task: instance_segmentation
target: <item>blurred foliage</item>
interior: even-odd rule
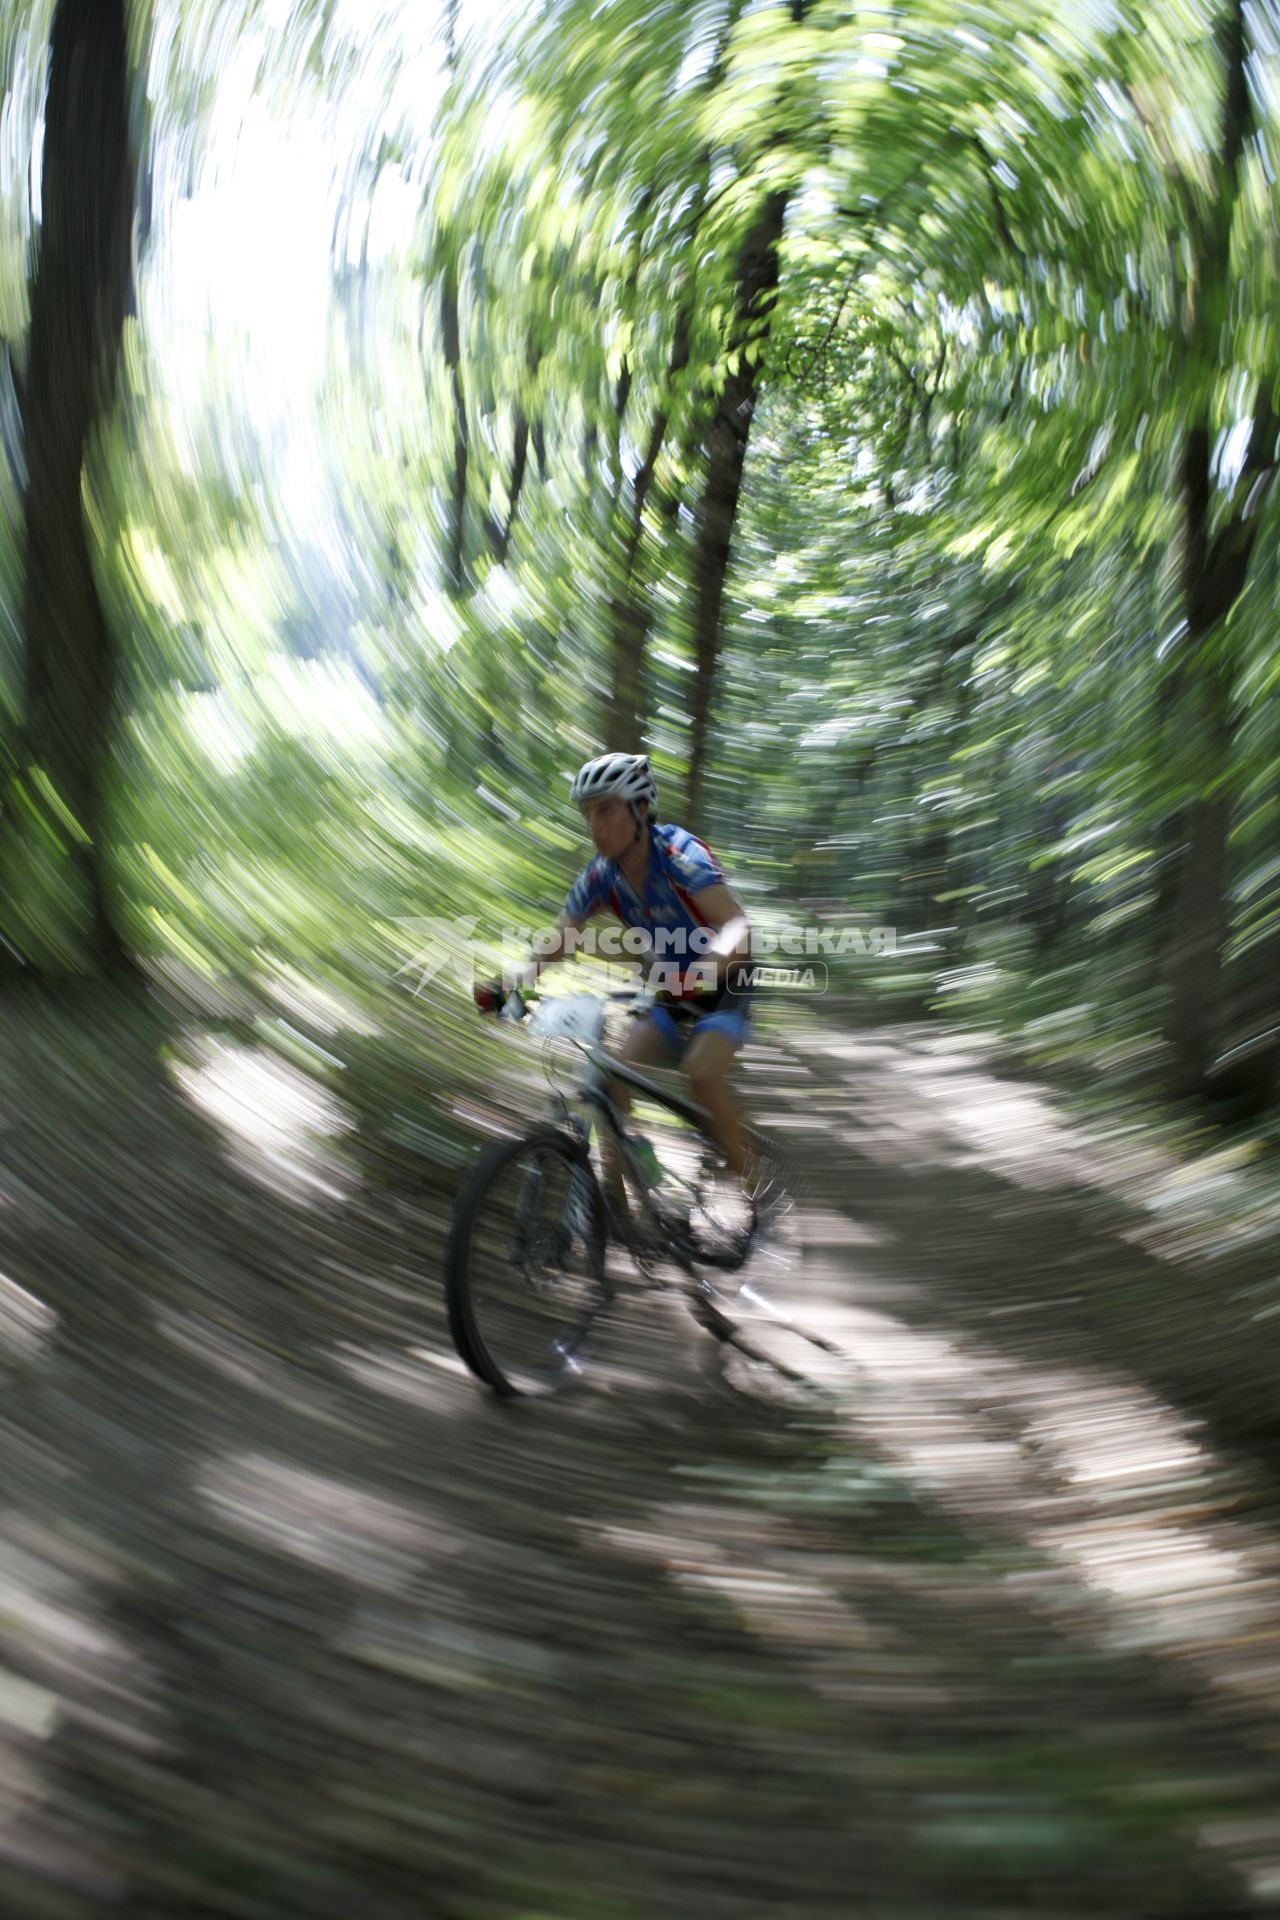
[[[1163,6],[1142,15],[1041,3],[1007,18],[991,6],[566,0],[536,11],[458,3],[424,10],[157,0],[132,10],[132,120],[140,155],[135,294],[115,415],[86,462],[85,499],[107,614],[125,649],[111,847],[134,949],[149,961],[248,984],[281,964],[385,1006],[416,917],[473,913],[491,934],[552,908],[580,847],[562,795],[574,765],[615,737],[622,677],[675,818],[688,777],[692,576],[709,431],[737,351],[761,366],[725,603],[700,821],[758,911],[821,902],[842,923],[897,926],[898,958],[843,962],[838,985],[871,1009],[929,1005],[999,1025],[1034,1055],[1165,1071],[1177,1055],[1178,955],[1211,946],[1216,968],[1192,980],[1215,1031],[1197,1072],[1260,1059],[1248,1097],[1271,1099],[1277,941],[1274,495],[1276,28],[1271,10]],[[38,209],[44,44],[51,8],[6,7],[0,205],[3,716],[12,731],[21,708],[21,372]],[[743,249],[767,194],[787,196],[777,302],[745,348],[736,303]],[[1193,606],[1188,445],[1207,434],[1206,566],[1244,559],[1203,620]],[[1230,818],[1219,860],[1197,855],[1197,813],[1222,800]]]
[[[130,294],[112,403],[87,438],[79,497],[114,654],[103,857],[123,935],[159,999],[90,985],[82,819],[28,740],[27,423],[53,0],[0,0],[0,900],[0,1050],[18,1093],[0,1209],[0,1358],[15,1367],[4,1623],[5,1891],[32,1865],[54,1914],[142,1892],[144,1912],[337,1912],[370,1895],[456,1914],[741,1911],[846,1911],[853,1874],[876,1910],[1243,1912],[1275,1895],[1274,1546],[1245,1532],[1275,1490],[1225,1468],[1119,1368],[1126,1360],[1247,1449],[1274,1446],[1280,905],[1276,498],[1280,33],[1274,0],[1022,0],[427,0],[130,0],[128,108],[137,177]],[[897,951],[831,957],[831,1001],[761,1006],[774,1098],[823,1203],[815,1239],[858,1323],[855,1389],[830,1419],[696,1381],[656,1316],[620,1321],[642,1355],[618,1392],[513,1425],[492,1421],[449,1365],[437,1273],[455,1175],[495,1108],[542,1098],[536,1067],[470,1015],[466,982],[556,909],[586,849],[567,783],[589,753],[641,743],[654,757],[664,814],[708,834],[759,927],[896,928]],[[1086,1083],[1096,1130],[1081,1143],[969,1042],[925,1025],[860,1042],[851,1025],[931,1013]],[[744,440],[714,649],[696,631],[716,450]],[[1140,1119],[1132,1093],[1158,1085],[1195,1100]],[[1206,1100],[1256,1132],[1206,1138]]]

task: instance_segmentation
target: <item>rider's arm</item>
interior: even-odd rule
[[[582,931],[586,920],[564,911],[559,916],[554,926],[541,938],[516,977],[517,984],[522,987],[532,987],[543,969],[557,963],[574,950],[574,936]]]
[[[729,968],[738,962],[749,958],[751,934],[750,923],[742,906],[724,883],[718,882],[700,890],[696,897],[698,914],[706,923],[713,936],[706,958],[715,962],[718,980],[723,981]]]
[[[524,964],[514,971],[508,971],[500,982],[477,984],[472,993],[477,1005],[486,1015],[501,1012],[512,990],[527,990],[533,987],[543,969],[556,963],[572,951],[574,935],[581,931],[582,922],[563,912],[555,924],[530,952]]]
[[[518,979],[521,986],[531,987],[542,970],[558,962],[575,950],[576,939],[588,921],[604,909],[608,865],[597,857],[583,869],[571,886],[557,920],[537,941]]]

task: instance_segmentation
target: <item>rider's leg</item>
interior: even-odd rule
[[[662,1023],[650,1017],[633,1023],[618,1057],[637,1067],[673,1067],[677,1058],[678,1039],[673,1039]],[[611,1201],[625,1212],[627,1205],[621,1166],[610,1131],[602,1127],[599,1135],[607,1189]],[[631,1090],[622,1081],[610,1081],[607,1090],[625,1121],[629,1118],[632,1102]]]
[[[703,1026],[694,1032],[682,1062],[694,1098],[708,1113],[713,1134],[730,1171],[745,1183],[750,1173],[750,1148],[739,1104],[727,1084],[727,1077],[741,1039],[733,1032]]]

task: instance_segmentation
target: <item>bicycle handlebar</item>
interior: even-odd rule
[[[528,1002],[546,997],[538,987],[516,987],[507,992],[499,982],[490,987],[473,988],[473,995],[478,1009],[483,1016],[519,1021],[525,1017]],[[589,996],[618,1003],[636,1004],[652,1000],[648,990],[643,988],[609,990],[600,994]],[[480,995],[490,994],[503,996],[495,1005],[487,1006],[482,1003]],[[514,1013],[507,1011],[515,1004],[520,1010]]]

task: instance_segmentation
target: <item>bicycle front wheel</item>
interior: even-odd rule
[[[460,1356],[474,1373],[502,1396],[551,1392],[582,1372],[584,1346],[593,1321],[607,1301],[604,1266],[606,1231],[602,1197],[583,1142],[548,1127],[516,1141],[497,1142],[481,1158],[457,1200],[446,1260],[446,1294],[451,1334]]]

